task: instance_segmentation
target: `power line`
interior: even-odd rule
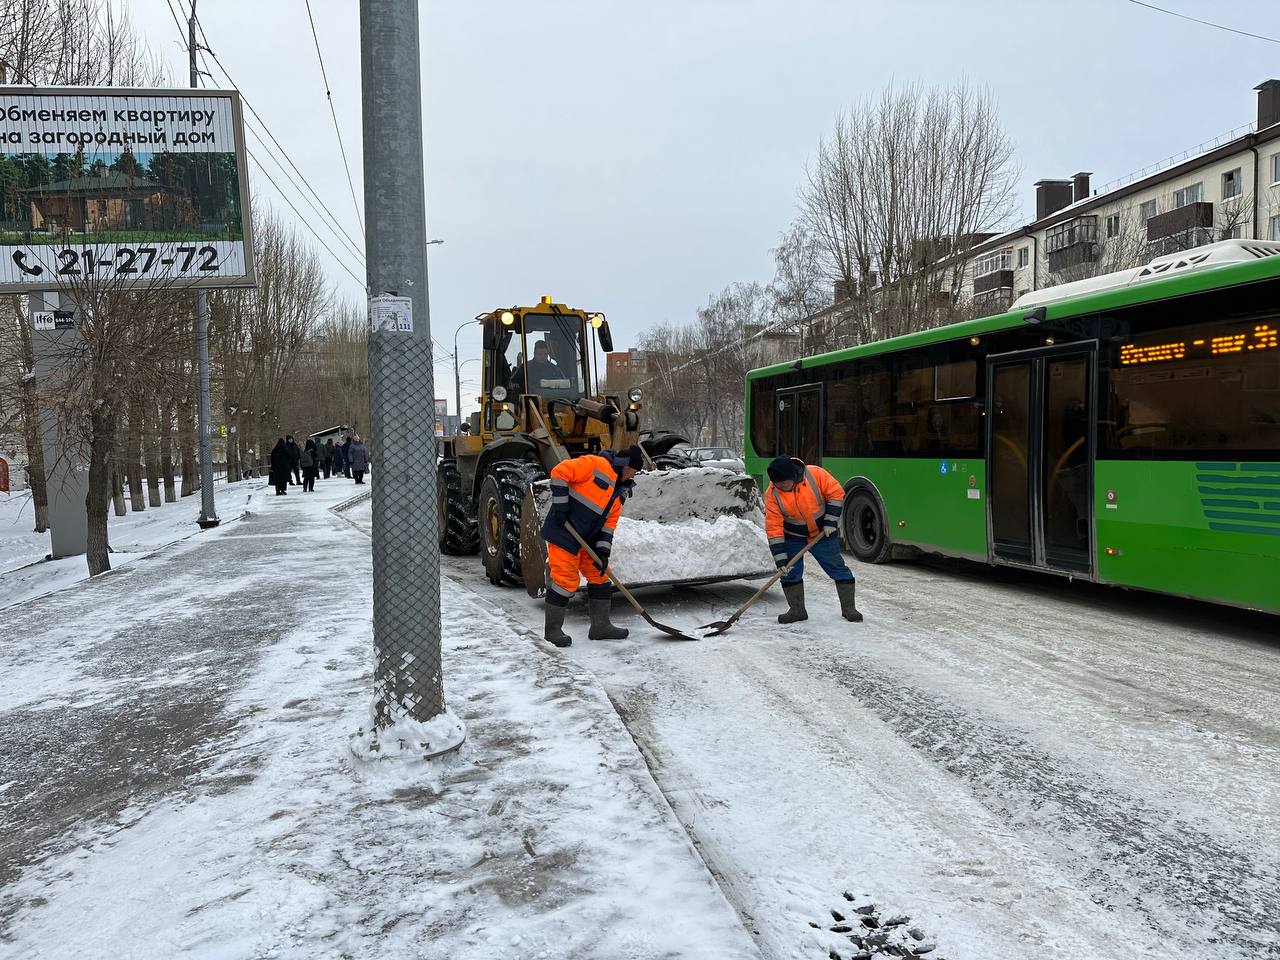
[[[1235,34],[1272,43],[1280,44],[1280,39],[1253,33],[1214,22],[1201,19],[1140,0],[1127,0],[1134,4],[1164,14]]]
[[[203,44],[198,44],[200,54],[206,66],[210,66],[203,54],[207,53],[229,84],[240,93],[242,102],[274,146],[274,150],[259,137],[268,153],[284,173],[284,166],[277,160],[277,155],[282,156],[299,180],[308,190],[319,206],[313,205],[302,190],[297,191],[320,216],[325,226],[337,239],[344,240],[356,253],[356,257],[363,263],[362,245],[358,244],[344,229],[314,188],[283,147],[266,122],[257,111],[210,46],[207,35],[198,16],[195,22]],[[277,185],[276,190],[285,196]],[[274,185],[276,181],[268,177]]]
[[[364,224],[356,194],[337,118],[327,74],[309,1],[305,0],[305,4],[311,28],[326,94],[342,159],[358,221],[363,235],[364,231]]]

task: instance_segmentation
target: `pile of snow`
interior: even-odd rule
[[[762,526],[753,520],[730,516],[719,516],[712,522],[692,519],[677,523],[666,523],[630,518],[624,514],[617,525],[610,562],[613,571],[625,584],[641,584],[715,577],[745,576],[773,570],[774,564]]]
[[[365,761],[370,761],[407,755],[425,759],[429,759],[455,749],[465,740],[466,729],[461,720],[447,710],[425,722],[402,716],[389,726],[381,729],[377,727],[375,714],[372,707],[365,723],[350,740],[350,748],[354,756]]]

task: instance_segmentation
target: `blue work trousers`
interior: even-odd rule
[[[847,565],[842,555],[838,536],[827,536],[818,541],[809,552],[809,556],[817,561],[834,582],[852,582],[855,578],[853,573]],[[782,579],[782,584],[791,584],[802,581],[805,560],[801,559]],[[784,542],[789,560],[804,548],[806,541],[788,537]]]

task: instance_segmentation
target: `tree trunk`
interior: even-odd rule
[[[117,427],[115,411],[106,405],[96,409],[91,418],[90,460],[86,503],[88,516],[86,557],[89,575],[94,576],[110,570],[108,531],[108,505],[112,494],[111,473],[111,462]]]
[[[141,406],[144,426],[146,471],[149,507],[161,507],[163,502],[160,490],[160,467],[159,426],[155,413],[155,405],[150,402],[143,402]]]
[[[22,409],[24,442],[27,450],[29,482],[34,507],[35,533],[45,533],[48,529],[48,496],[43,446],[39,418],[37,384],[33,375],[34,359],[28,322],[24,316],[19,324],[23,353],[24,372]]]
[[[177,415],[178,438],[182,475],[181,496],[185,497],[195,492],[197,488],[197,470],[193,447],[194,443],[194,434],[191,411],[192,397],[189,390],[179,399]]]
[[[143,429],[141,404],[135,400],[130,402],[128,416],[128,428],[125,451],[125,461],[131,509],[136,513],[145,509],[141,471],[141,450]]]
[[[112,458],[112,497],[115,516],[119,517],[127,515],[127,508],[124,493],[124,483],[118,456]]]
[[[164,485],[164,497],[166,503],[176,502],[178,498],[175,486],[175,476],[173,454],[173,424],[175,413],[175,405],[171,404],[162,409],[160,437],[161,437],[161,467]]]

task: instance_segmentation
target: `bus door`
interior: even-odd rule
[[[823,418],[822,403],[822,384],[814,384],[799,387],[778,389],[776,393],[778,411],[777,422],[777,450],[780,455],[788,455],[799,458],[807,464],[821,465],[821,442]]]
[[[1089,574],[1093,574],[1093,464],[1094,460],[1096,347],[1070,345],[996,356],[989,359],[987,411],[987,463],[989,551],[992,561]]]

